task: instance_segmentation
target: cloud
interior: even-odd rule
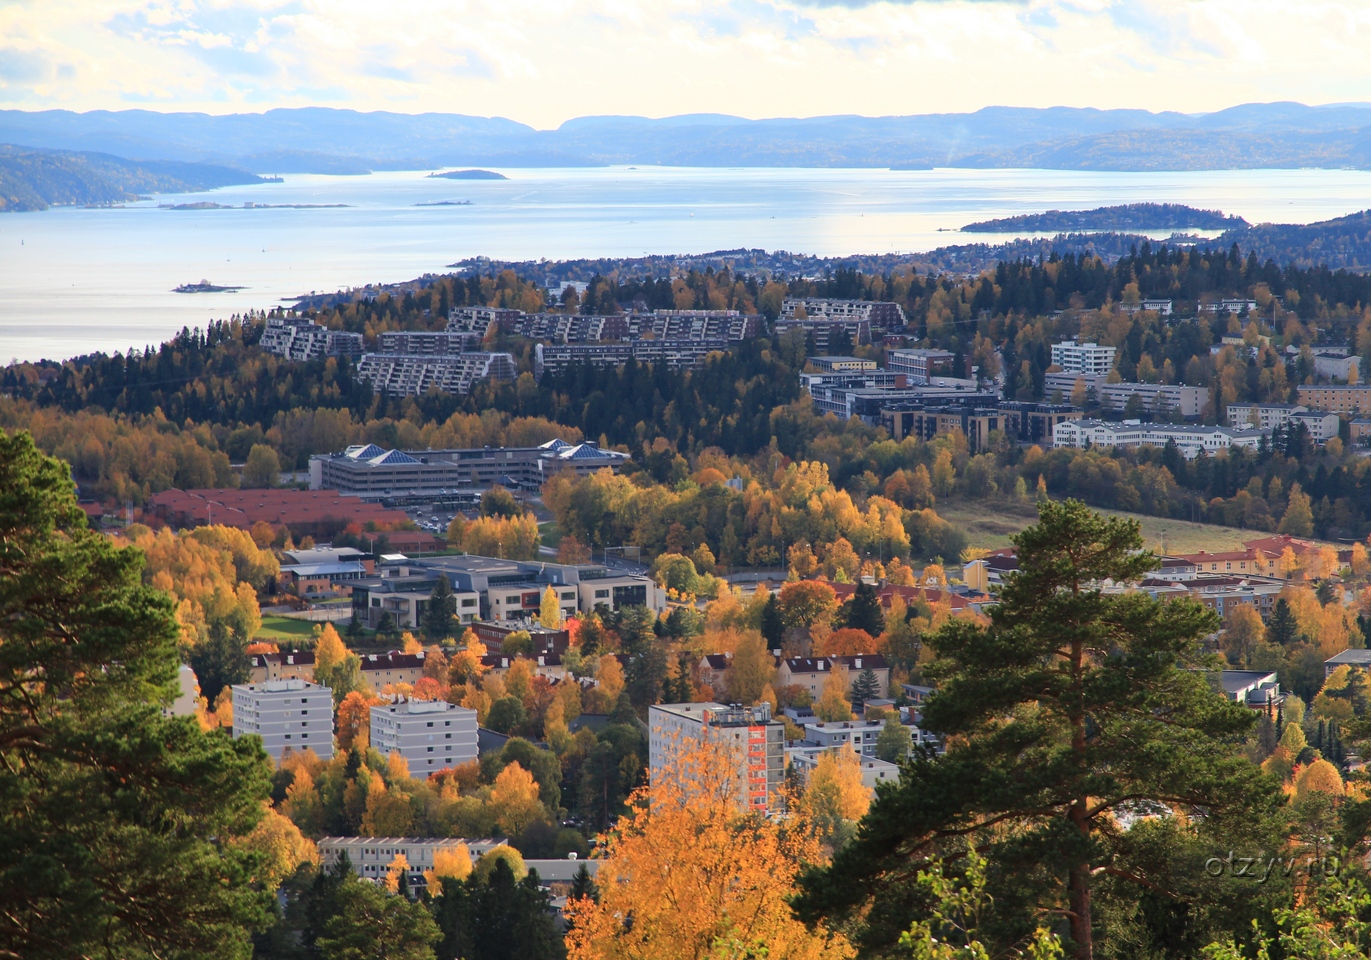
[[[218,112],[323,103],[369,109],[429,110],[503,115],[548,129],[571,117],[602,112],[652,116],[712,112],[758,117],[856,113],[872,115],[970,111],[987,105],[1137,107],[1198,112],[1258,99],[1321,102],[1371,99],[1371,6],[1358,0],[460,0],[0,0],[0,104],[23,107],[115,108],[136,101]]]

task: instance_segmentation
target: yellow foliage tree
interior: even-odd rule
[[[532,775],[515,761],[506,766],[496,778],[491,790],[489,804],[496,816],[496,823],[506,835],[517,836],[530,824],[544,817],[546,812],[539,798],[539,787]]]
[[[407,631],[402,634],[402,652],[406,654],[417,654],[423,652],[423,646],[419,641],[411,632]]]
[[[527,876],[528,870],[521,855],[517,849],[507,845],[501,845],[482,855],[476,864],[473,871],[477,879],[484,881],[490,877],[497,863],[503,861],[509,866],[515,878],[520,879]]]
[[[401,876],[409,870],[409,864],[406,856],[402,853],[397,853],[388,866],[384,882],[386,889],[393,894],[398,892]]]
[[[323,817],[323,808],[316,790],[314,778],[307,766],[299,765],[293,769],[294,778],[287,789],[283,810],[293,823],[304,833],[316,834],[322,827]]]
[[[464,881],[472,872],[473,866],[469,850],[464,842],[450,849],[445,848],[436,850],[433,857],[433,865],[431,869],[425,870],[423,874],[427,888],[434,897],[442,894],[442,884],[444,880]]]
[[[862,781],[861,768],[856,754],[844,747],[820,754],[815,768],[809,775],[799,806],[801,812],[826,840],[833,838],[865,815],[870,805],[870,794]]]
[[[697,960],[718,955],[720,944],[738,943],[773,960],[838,960],[854,953],[845,939],[820,927],[812,931],[794,917],[787,899],[801,870],[821,857],[817,841],[810,830],[742,813],[737,802],[742,786],[733,747],[721,742],[699,742],[673,752],[662,775],[631,797],[630,812],[605,839],[605,855],[597,878],[600,900],[580,899],[567,904],[572,926],[567,938],[569,960]]]
[[[539,623],[547,629],[560,630],[563,624],[559,600],[556,591],[550,584],[545,590],[541,599],[539,619]]]
[[[814,707],[815,714],[823,721],[828,722],[850,721],[854,718],[849,697],[850,686],[848,672],[844,667],[839,666],[826,678],[819,701]]]
[[[472,681],[479,681],[485,669],[481,660],[487,653],[487,647],[478,639],[473,631],[469,629],[463,635],[461,648],[451,658],[448,677],[450,685],[457,686]]]
[[[260,879],[265,887],[274,890],[304,863],[320,864],[320,857],[315,844],[303,836],[296,823],[268,807],[262,819],[249,835],[233,842],[263,854]]]
[[[1337,768],[1327,760],[1317,759],[1302,769],[1298,775],[1295,784],[1296,796],[1301,799],[1311,792],[1320,792],[1336,798],[1343,798],[1345,791],[1343,781]]]
[[[346,659],[350,652],[335,629],[332,623],[327,623],[323,627],[316,641],[314,650],[315,658],[315,673],[323,673],[331,670]]]

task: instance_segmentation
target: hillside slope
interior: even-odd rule
[[[54,205],[107,204],[137,199],[141,194],[191,192],[229,185],[262,182],[262,178],[240,170],[222,166],[174,161],[133,161],[102,153],[58,151],[0,144],[0,213],[41,210]]]

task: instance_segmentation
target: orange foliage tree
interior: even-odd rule
[[[369,743],[369,728],[370,708],[384,702],[379,698],[354,691],[347,694],[338,707],[336,736],[338,748],[342,752],[350,751],[355,744],[360,749],[365,750]]]
[[[846,656],[868,654],[876,652],[878,643],[864,630],[849,627],[832,631],[824,640],[822,644],[815,643],[814,656]]]
[[[811,930],[793,916],[787,900],[799,871],[822,855],[819,844],[806,823],[798,818],[782,823],[743,811],[738,801],[742,786],[733,745],[720,742],[682,743],[650,786],[639,789],[630,800],[630,812],[605,839],[605,858],[597,875],[600,899],[575,899],[567,905],[572,925],[567,937],[569,960],[689,960],[717,956],[765,956],[773,960],[839,960],[855,953],[845,939],[822,928]]]

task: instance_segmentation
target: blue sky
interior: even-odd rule
[[[0,108],[203,110],[218,113],[309,105],[504,116],[546,128],[578,115],[719,112],[750,117],[957,112],[989,105],[1131,107],[1201,112],[1250,101],[1371,102],[1371,3],[1278,0],[686,0],[0,0]]]

